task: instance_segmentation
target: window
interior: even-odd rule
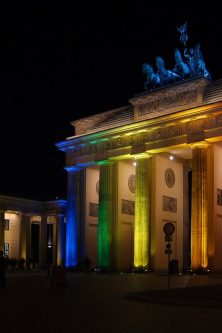
[[[9,230],[9,219],[4,219],[4,230]]]
[[[9,256],[9,243],[4,243],[4,256]]]

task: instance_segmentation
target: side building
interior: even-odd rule
[[[66,238],[66,266],[71,267],[77,266],[87,254],[95,266],[123,270],[132,267],[142,267],[157,271],[166,271],[168,263],[165,234],[163,228],[168,223],[173,224],[174,230],[171,241],[170,259],[178,261],[180,271],[191,268],[197,271],[208,269],[216,271],[222,271],[222,177],[221,173],[222,153],[222,80],[211,82],[207,78],[199,77],[154,89],[133,97],[127,106],[71,122],[75,130],[75,135],[55,145],[66,154],[66,168],[68,175]]]
[[[42,202],[1,195],[0,198],[0,250],[4,251],[5,256],[19,260],[20,259],[24,259],[27,263],[31,261],[37,263],[40,268],[45,268],[50,264],[59,265],[64,263],[65,253],[65,226],[66,204],[66,200],[59,200],[47,202]]]

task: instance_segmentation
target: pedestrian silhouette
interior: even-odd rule
[[[90,258],[87,256],[84,258],[84,264],[86,272],[88,275],[90,274],[91,262]]]

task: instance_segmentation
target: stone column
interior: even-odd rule
[[[4,251],[4,239],[5,227],[4,223],[5,213],[4,211],[0,210],[0,251]]]
[[[78,168],[71,168],[67,169],[68,173],[68,182],[67,205],[67,210],[66,233],[66,267],[74,267],[78,265],[79,257],[78,235],[79,229],[79,214],[80,216],[79,207],[80,204],[79,191],[80,186],[79,181],[80,177]]]
[[[199,143],[192,144],[191,147],[193,151],[192,166],[192,196],[191,229],[191,265],[194,270],[205,268],[208,266],[207,242],[208,226],[208,216],[207,193],[207,149],[209,145],[205,142],[197,142]]]
[[[28,258],[27,251],[27,247],[30,243],[30,241],[27,242],[28,238],[27,240],[28,236],[30,239],[30,233],[28,232],[28,228],[30,228],[30,218],[27,216],[22,214],[20,218],[20,232],[19,249],[19,254],[20,258],[24,258],[25,260]]]
[[[78,258],[79,262],[82,262],[84,257],[86,256],[86,241],[85,237],[86,237],[85,233],[86,223],[86,169],[81,169],[79,173],[79,185],[80,183],[79,190],[79,208],[78,206],[79,211],[78,232],[78,241],[79,239],[78,246]]]
[[[135,213],[134,236],[134,266],[137,267],[141,266],[145,267],[149,264],[150,254],[150,190],[151,192],[150,183],[150,156],[142,157],[139,156],[137,159],[136,172],[136,181],[135,204]]]
[[[65,261],[65,230],[64,219],[64,215],[59,214],[57,217],[57,265],[64,265]]]
[[[26,230],[26,259],[30,259],[31,257],[31,217],[26,216],[27,223]]]
[[[53,231],[52,248],[52,263],[53,265],[57,265],[57,250],[58,242],[57,244],[58,234],[58,230],[57,223],[53,223]]]
[[[114,166],[108,162],[104,162],[100,166],[100,175],[99,182],[100,180],[99,193],[99,200],[98,223],[98,266],[101,268],[110,268],[113,261],[113,247],[112,249],[113,241],[113,218],[114,214],[113,209],[113,204],[114,200],[113,195],[114,191],[113,190],[113,186]]]
[[[191,264],[190,261],[190,218],[191,220],[190,213],[190,206],[189,199],[190,201],[189,182],[189,168],[187,164],[184,164],[183,167],[183,269],[188,270]]]
[[[46,268],[47,264],[47,216],[41,216],[40,232],[40,236],[39,253],[39,267],[42,269]]]

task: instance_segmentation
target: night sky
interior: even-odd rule
[[[66,173],[63,169],[65,162],[65,154],[57,150],[54,144],[74,134],[70,121],[89,115],[102,112],[128,104],[128,99],[144,91],[145,76],[142,72],[142,65],[145,61],[155,68],[155,58],[158,54],[163,57],[167,68],[174,68],[174,48],[178,47],[183,52],[183,45],[179,40],[179,34],[176,28],[188,21],[188,47],[193,47],[196,43],[200,43],[206,65],[214,80],[222,78],[222,34],[221,11],[216,5],[194,8],[188,1],[178,2],[178,6],[156,2],[151,6],[149,1],[135,1],[131,4],[127,1],[104,1],[102,5],[97,2],[55,2],[31,0],[11,2],[7,1],[5,5],[1,5],[1,87],[1,128],[0,194],[40,200],[50,200],[66,198]],[[73,3],[72,7],[66,3]]]

